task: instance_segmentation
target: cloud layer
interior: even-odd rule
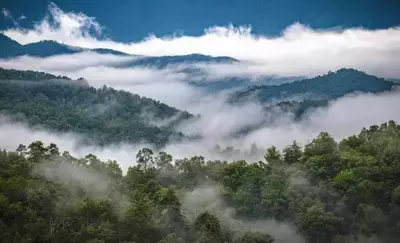
[[[102,37],[102,27],[94,18],[81,13],[64,12],[54,4],[50,4],[48,8],[48,14],[31,29],[12,28],[4,31],[4,34],[21,43],[25,44],[45,40],[52,40],[75,46],[87,48],[107,48],[128,53],[152,56],[179,55],[198,53],[214,56],[228,56],[255,63],[257,66],[251,66],[250,72],[288,76],[306,76],[315,75],[344,67],[355,68],[385,77],[399,77],[400,53],[400,27],[376,30],[369,30],[361,28],[315,30],[296,22],[284,30],[281,35],[276,37],[258,36],[252,34],[251,27],[217,26],[207,28],[202,36],[191,36],[177,35],[162,37],[151,35],[139,42],[133,43],[121,43]]]

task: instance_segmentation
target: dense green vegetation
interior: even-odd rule
[[[88,140],[83,142],[101,145],[124,142],[148,142],[161,146],[170,140],[184,138],[183,134],[174,132],[172,128],[179,121],[193,117],[189,113],[180,111],[157,101],[129,93],[105,87],[98,89],[85,85],[87,81],[81,80],[71,81],[67,80],[59,81],[53,79],[61,78],[49,74],[30,71],[21,71],[0,69],[0,78],[13,80],[0,80],[0,111],[4,114],[10,115],[12,119],[19,121],[27,121],[30,126],[41,126],[56,132],[74,132],[85,136]],[[165,124],[155,124],[156,121],[170,121]],[[24,80],[16,82],[15,78]],[[53,82],[43,82],[47,79]],[[79,83],[84,85],[75,85]]]
[[[68,77],[64,76],[58,76],[43,72],[31,71],[32,70],[24,71],[12,69],[4,69],[0,67],[0,80],[21,80],[38,81],[53,80],[57,80],[61,79],[66,80],[72,80]]]
[[[14,151],[0,151],[0,236],[3,242],[107,242],[176,243],[186,242],[235,243],[307,242],[313,243],[348,242],[371,242],[375,239],[383,243],[399,242],[400,233],[400,126],[391,121],[379,126],[373,126],[337,143],[328,133],[322,133],[309,144],[301,148],[296,142],[281,151],[272,146],[265,153],[266,161],[254,163],[239,161],[229,163],[218,161],[206,161],[202,156],[173,161],[173,156],[163,152],[155,154],[149,149],[142,149],[136,156],[137,165],[130,167],[126,173],[122,172],[116,161],[101,161],[92,154],[80,159],[72,157],[68,152],[61,153],[55,144],[46,145],[39,141],[31,143],[28,147],[21,145]],[[294,225],[298,235],[286,241],[282,231],[273,229],[268,220]],[[197,201],[205,201],[211,205],[220,198],[225,203],[215,210],[193,205]],[[235,208],[236,214],[229,220],[224,220],[223,207]],[[197,188],[215,188],[218,193],[207,200],[206,192]],[[252,231],[251,222],[264,222],[265,227],[257,227],[262,232]],[[232,222],[243,222],[243,227],[235,228]],[[191,203],[187,201],[188,194],[193,196]],[[196,189],[198,194],[192,193]]]
[[[239,91],[233,94],[230,101],[235,102],[245,101],[249,99],[261,102],[265,102],[277,100],[312,99],[335,99],[354,92],[366,92],[377,93],[391,90],[395,83],[374,76],[368,75],[362,72],[352,69],[340,69],[340,70],[316,77],[279,85],[265,86],[253,86],[243,91]]]

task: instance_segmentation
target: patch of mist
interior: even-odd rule
[[[181,196],[182,210],[188,219],[192,221],[200,214],[207,211],[216,214],[220,221],[221,225],[228,226],[229,229],[235,232],[243,233],[247,231],[254,231],[268,234],[272,236],[277,243],[301,243],[305,242],[302,236],[298,234],[296,229],[290,222],[278,222],[274,219],[258,220],[240,220],[235,218],[235,211],[233,208],[226,205],[220,195],[222,189],[216,185],[208,185],[196,188],[192,191],[186,192]]]

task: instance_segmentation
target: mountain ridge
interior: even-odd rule
[[[9,58],[26,55],[41,57],[46,57],[54,55],[71,54],[87,51],[95,52],[101,54],[109,54],[127,56],[137,56],[142,58],[134,60],[124,65],[125,66],[133,65],[134,66],[142,66],[153,65],[162,68],[170,64],[174,64],[186,62],[236,62],[239,60],[226,56],[212,56],[195,53],[184,55],[162,56],[141,56],[105,48],[82,48],[68,45],[50,40],[45,40],[23,45],[5,35],[0,33],[0,58]]]
[[[377,93],[391,90],[395,83],[385,79],[377,77],[355,69],[349,68],[343,68],[333,72],[329,72],[323,75],[319,75],[312,78],[304,79],[278,85],[269,85],[251,86],[244,90],[234,92],[230,97],[230,102],[240,102],[252,100],[263,103],[268,102],[289,100],[322,99],[335,99],[350,93],[359,92],[366,92]]]

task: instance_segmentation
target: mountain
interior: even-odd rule
[[[96,89],[87,85],[76,85],[86,81],[80,79],[74,81],[66,77],[61,77],[39,72],[0,69],[0,111],[16,121],[27,121],[30,126],[41,126],[56,132],[72,132],[86,136],[82,142],[102,145],[125,142],[147,142],[161,147],[171,139],[181,139],[185,137],[182,133],[174,131],[173,126],[183,120],[192,118],[191,114],[176,109],[160,102],[124,91],[120,91],[106,87]]]
[[[102,54],[125,55],[129,55],[129,54],[115,50],[100,48],[96,48],[90,49],[71,46],[48,40],[22,45],[8,37],[0,33],[0,58],[9,58],[24,55],[43,57],[46,57],[54,55],[69,54],[78,53],[84,51],[90,51]],[[159,68],[163,68],[171,64],[193,63],[210,62],[230,62],[230,63],[239,61],[233,58],[221,56],[222,57],[215,57],[199,54],[189,54],[191,55],[169,56],[150,57],[148,56],[136,56],[139,58],[130,62],[124,63],[122,67],[131,66],[150,66]]]
[[[72,54],[80,51],[79,49],[64,45],[54,41],[40,41],[40,42],[23,45],[21,51],[24,55],[35,56],[45,57],[54,55],[65,54]]]
[[[17,42],[4,35],[0,34],[0,58],[12,57],[17,56],[20,51],[22,47],[22,45],[21,45]]]
[[[53,41],[48,40],[39,42],[22,45],[6,36],[0,33],[0,58],[10,58],[25,55],[41,57],[46,57],[54,55],[69,54],[78,53],[84,51],[90,51],[104,54],[125,55],[129,54],[113,50],[107,49],[88,49],[70,46]]]
[[[264,103],[278,100],[284,100],[325,99],[333,99],[338,98],[350,93],[357,92],[366,92],[377,93],[390,90],[396,84],[390,81],[370,75],[354,69],[341,69],[334,72],[329,72],[328,74],[308,79],[299,80],[294,82],[277,85],[265,86],[267,85],[257,86],[253,86],[243,90],[234,93],[230,98],[230,102],[238,102],[251,100],[255,100]]]
[[[279,85],[285,83],[289,83],[297,80],[301,77],[277,77],[273,76],[260,78],[256,80],[253,80],[249,78],[243,77],[234,77],[224,78],[212,80],[208,80],[206,75],[203,76],[199,75],[197,78],[189,82],[190,84],[203,89],[208,92],[219,92],[225,90],[233,91],[236,90],[242,90],[246,88],[246,87],[250,87],[258,85]]]
[[[239,61],[235,59],[230,57],[221,56],[215,57],[206,55],[198,54],[190,54],[188,55],[166,56],[147,57],[147,56],[143,57],[139,57],[139,58],[130,62],[124,63],[124,67],[141,66],[149,66],[159,68],[164,68],[169,65],[183,64],[204,63],[233,63]],[[192,70],[185,70],[188,71],[194,71]]]

